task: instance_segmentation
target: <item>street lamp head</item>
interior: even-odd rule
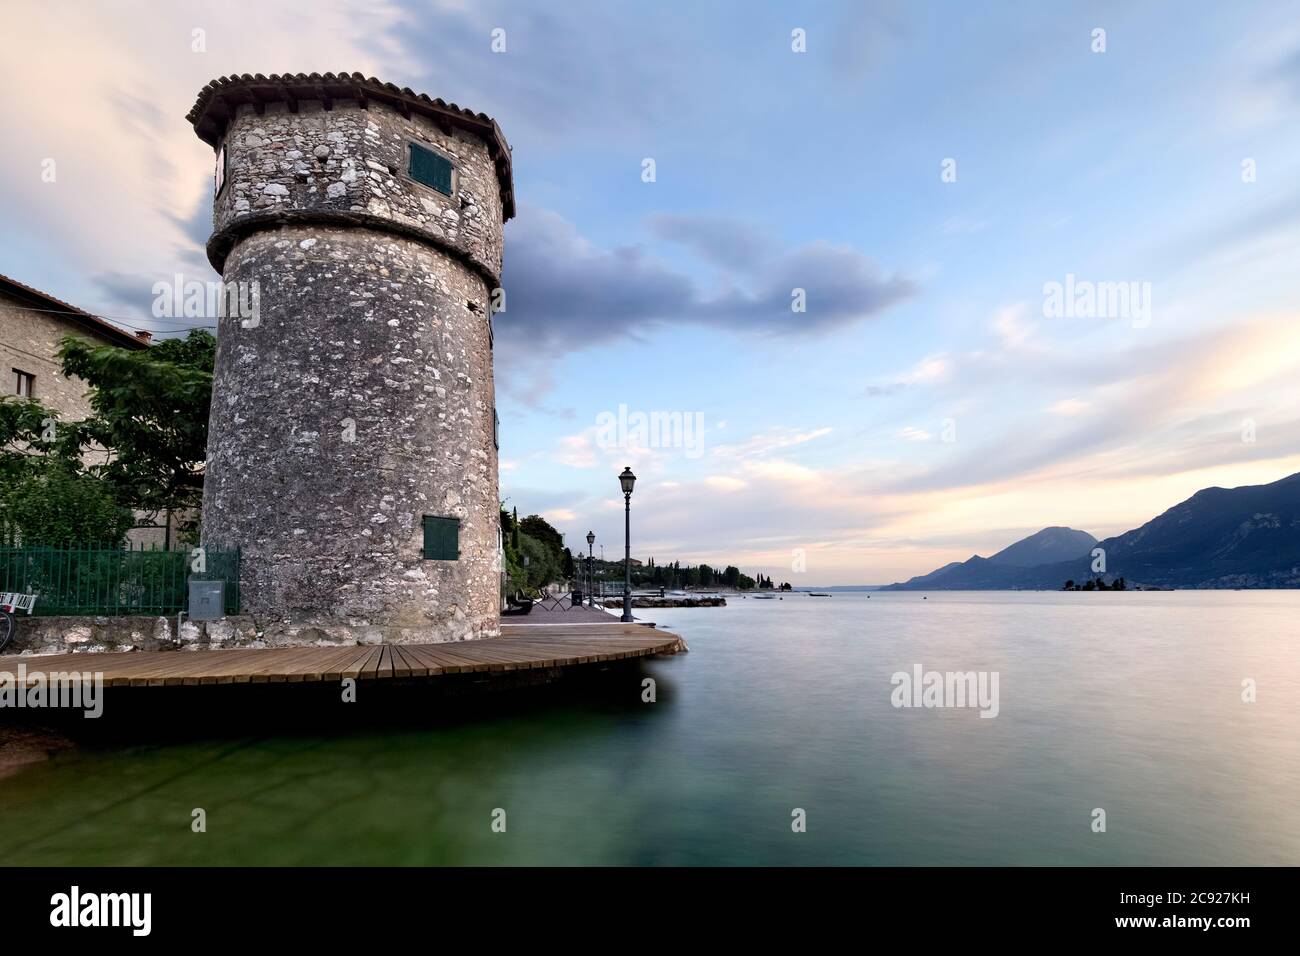
[[[589,531],[586,536],[586,540],[590,548],[590,546],[594,545],[595,537],[594,532]]]
[[[622,473],[619,476],[620,483],[625,496],[631,496],[636,477],[631,470],[630,466],[626,466]]]

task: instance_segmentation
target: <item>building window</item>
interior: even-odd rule
[[[494,407],[493,415],[494,413],[494,448],[499,451],[499,417]]]
[[[220,197],[226,178],[226,151],[224,145],[218,151],[216,158],[215,173],[215,195]]]
[[[426,560],[457,560],[459,556],[458,538],[459,534],[459,518],[454,518],[424,515],[423,520],[423,533],[424,537],[423,556]]]
[[[15,375],[15,389],[14,394],[21,397],[33,397],[35,393],[34,389],[35,375],[15,368],[13,371]]]
[[[413,180],[448,196],[453,195],[453,167],[450,161],[436,152],[411,142],[410,147],[410,175]]]

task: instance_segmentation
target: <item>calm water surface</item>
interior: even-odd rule
[[[266,736],[73,752],[0,783],[0,840],[8,864],[1300,864],[1300,592],[1027,593],[837,594],[831,599],[735,600],[728,608],[653,611],[660,625],[686,636],[692,652],[645,666],[658,682],[659,702],[621,701],[545,702],[510,715],[434,727],[313,736]],[[981,720],[976,710],[894,709],[889,677],[918,663],[930,671],[999,671],[1000,715]],[[190,833],[191,808],[207,810],[208,833]],[[1257,681],[1258,702],[1241,702],[1242,679]],[[791,832],[792,808],[807,812],[807,833]],[[1091,812],[1106,809],[1107,833],[1091,833]],[[507,833],[490,832],[493,809],[507,812]]]

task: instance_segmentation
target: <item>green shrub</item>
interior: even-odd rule
[[[130,510],[117,504],[111,489],[103,480],[84,474],[75,474],[62,462],[56,459],[44,459],[41,464],[0,490],[0,536],[4,541],[16,544],[57,546],[93,544],[107,546],[119,546],[135,522]]]

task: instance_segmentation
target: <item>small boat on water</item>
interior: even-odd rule
[[[760,594],[758,595],[754,595],[755,599],[766,600],[776,599],[774,595],[766,594]]]
[[[823,592],[808,592],[808,596],[813,597],[829,597],[833,596],[829,593]]]

